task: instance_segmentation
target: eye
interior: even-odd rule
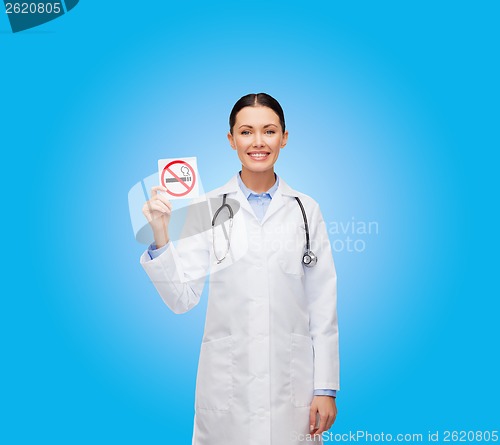
[[[247,135],[251,133],[247,130],[244,130],[240,133],[243,135]]]
[[[268,130],[267,129],[266,134],[275,134],[275,131],[273,130]]]

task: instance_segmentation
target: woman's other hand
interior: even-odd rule
[[[336,402],[335,397],[324,395],[318,395],[313,398],[310,409],[310,434],[316,434],[320,435],[324,432],[329,430],[335,421],[337,413]],[[317,413],[319,416],[319,427],[316,426],[316,421]]]

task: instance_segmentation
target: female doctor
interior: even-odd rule
[[[169,239],[168,229],[172,206],[161,186],[153,187],[151,197],[143,207],[143,212],[152,227],[155,241],[141,257],[141,263],[165,303],[176,313],[183,313],[193,308],[200,300],[207,272],[209,276],[209,297],[196,381],[193,445],[296,445],[304,443],[321,443],[321,434],[333,425],[337,413],[335,398],[339,383],[338,335],[336,301],[336,273],[326,227],[318,204],[310,197],[293,189],[274,173],[274,166],[288,138],[283,110],[275,99],[264,93],[246,95],[237,101],[230,114],[228,140],[242,162],[241,170],[224,185],[206,195],[211,214],[188,214],[191,234],[180,239],[175,246]]]

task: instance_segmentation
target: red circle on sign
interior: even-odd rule
[[[161,178],[161,182],[164,187],[167,188],[167,192],[173,196],[177,197],[181,197],[186,195],[193,190],[196,180],[194,169],[186,162],[181,160],[176,160],[171,162],[165,166],[162,172]],[[175,164],[182,164],[188,167],[192,175],[193,180],[191,186],[186,185],[185,182],[180,179],[169,167]],[[177,179],[177,181],[186,187],[186,191],[181,193],[175,193],[169,190],[164,180],[166,171],[168,171],[173,177]]]

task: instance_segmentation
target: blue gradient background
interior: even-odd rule
[[[498,2],[260,2],[105,2],[85,0],[68,15],[30,31],[12,35],[5,14],[0,14],[2,179],[4,251],[2,263],[2,443],[106,443],[191,444],[195,374],[206,306],[206,291],[198,308],[177,317],[163,304],[138,262],[143,247],[134,240],[127,204],[127,191],[138,181],[154,172],[158,158],[196,156],[206,191],[225,183],[240,167],[226,140],[227,118],[234,101],[247,92],[266,91],[279,99],[285,109],[290,138],[275,169],[291,185],[319,201],[326,222],[377,221],[379,234],[360,236],[367,244],[363,253],[340,251],[334,254],[339,277],[339,319],[341,334],[341,389],[338,399],[339,415],[332,431],[366,430],[372,433],[424,433],[446,429],[500,430],[498,259],[498,56]],[[331,234],[332,243],[343,235]]]

